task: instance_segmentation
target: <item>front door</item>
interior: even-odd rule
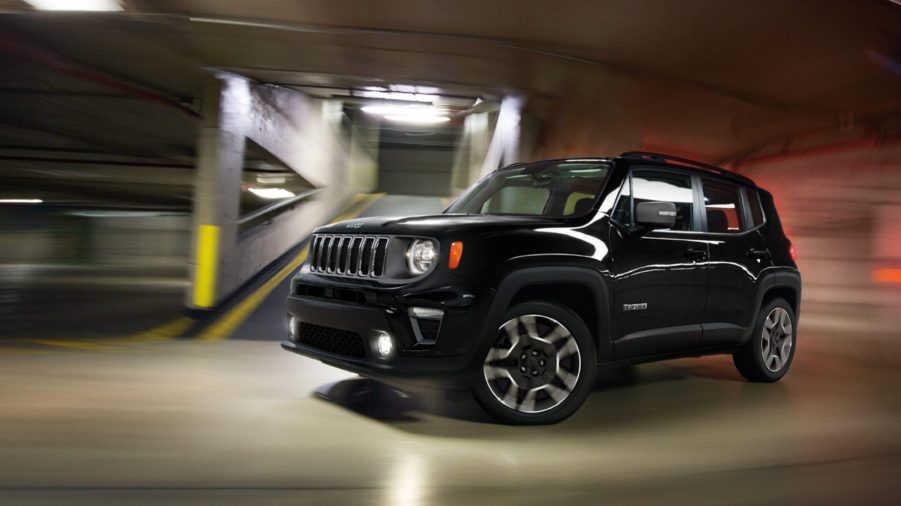
[[[696,233],[700,231],[699,206],[691,175],[677,171],[639,168],[633,170],[626,182],[613,213],[610,242],[613,255],[613,280],[615,329],[614,352],[617,359],[623,359],[675,353],[700,347],[701,326],[706,298],[708,243]],[[634,206],[645,201],[674,202],[677,209],[676,223],[671,229],[643,231],[632,220]]]

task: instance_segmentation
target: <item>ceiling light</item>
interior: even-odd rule
[[[288,178],[285,175],[259,174],[256,177],[257,183],[270,185],[273,184],[284,184]]]
[[[123,8],[119,0],[25,0],[25,2],[40,10],[61,11],[122,11]]]
[[[434,124],[446,122],[450,120],[450,118],[446,116],[415,116],[393,115],[385,115],[384,118],[390,121],[403,122],[419,124]]]
[[[397,104],[375,104],[362,107],[363,112],[368,114],[381,115],[386,119],[392,121],[398,121],[421,124],[429,124],[445,122],[451,119],[436,107],[416,104],[405,105]]]
[[[259,197],[272,200],[279,199],[284,199],[294,197],[295,193],[282,188],[255,188],[253,187],[248,189],[250,192]]]
[[[5,204],[38,204],[44,201],[41,199],[0,199],[0,203]]]

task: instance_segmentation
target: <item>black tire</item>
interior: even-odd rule
[[[533,425],[558,423],[572,415],[585,401],[593,388],[597,369],[596,348],[589,330],[577,314],[565,306],[543,301],[536,301],[519,304],[510,308],[505,314],[497,334],[483,347],[482,364],[472,385],[474,396],[483,409],[500,422],[516,425]],[[506,329],[509,324],[510,331],[518,336],[515,345]],[[507,352],[507,357],[489,360],[489,357],[498,357]],[[534,328],[534,333],[530,334],[527,327]]]
[[[797,319],[791,307],[784,299],[775,298],[764,303],[760,312],[757,316],[753,332],[748,342],[738,351],[733,354],[733,361],[740,374],[750,381],[759,382],[774,382],[780,380],[788,371],[793,360],[797,345]],[[784,314],[790,325],[789,346],[787,350],[783,347],[785,337],[780,338],[778,334],[783,333],[782,325],[778,320],[773,330],[763,331],[776,318]],[[772,339],[776,340],[778,344],[773,348],[767,348],[766,340],[770,334],[774,334]]]

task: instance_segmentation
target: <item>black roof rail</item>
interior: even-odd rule
[[[720,175],[730,176],[750,184],[754,184],[752,180],[744,176],[717,166],[698,161],[660,153],[640,151],[629,151],[621,154],[620,157],[629,158],[636,158],[661,162],[673,162],[705,170]]]

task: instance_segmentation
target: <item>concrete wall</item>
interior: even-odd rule
[[[174,213],[73,210],[69,211],[33,209],[8,210],[0,215],[0,270],[14,272],[22,266],[75,269],[83,269],[95,272],[129,272],[142,275],[152,275],[165,272],[167,276],[188,279],[187,263],[191,232],[191,216],[187,213]]]

